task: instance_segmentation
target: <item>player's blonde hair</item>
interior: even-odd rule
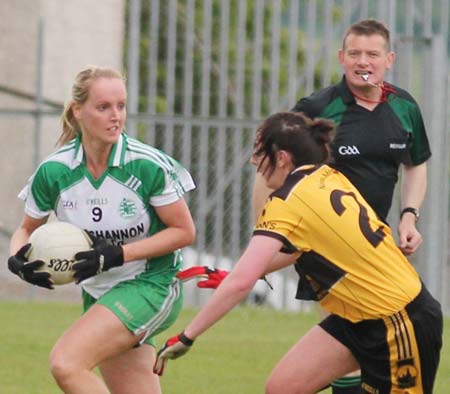
[[[106,68],[95,66],[89,66],[78,73],[72,86],[72,93],[71,98],[65,105],[61,118],[63,130],[56,144],[57,146],[61,146],[76,137],[77,134],[81,132],[81,128],[79,123],[73,113],[73,104],[82,104],[86,102],[88,98],[90,88],[93,82],[99,78],[124,79],[121,73],[111,68]]]

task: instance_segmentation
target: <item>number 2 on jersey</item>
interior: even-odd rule
[[[340,216],[342,215],[346,208],[341,200],[345,196],[349,196],[353,198],[359,207],[359,226],[362,233],[372,246],[377,247],[382,241],[386,235],[383,231],[381,226],[374,232],[370,226],[370,220],[368,215],[367,208],[359,202],[353,192],[345,192],[341,190],[333,190],[330,196],[331,204],[336,213]]]

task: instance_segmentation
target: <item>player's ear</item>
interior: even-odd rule
[[[394,63],[396,57],[395,52],[391,51],[389,52],[388,53],[386,59],[386,69],[390,69]]]
[[[279,150],[277,153],[277,166],[282,167],[289,167],[289,168],[293,166],[292,157],[290,153],[284,150]]]
[[[71,107],[73,115],[76,118],[74,119],[80,120],[81,116],[81,105],[77,103],[73,103]]]
[[[344,53],[343,49],[339,49],[338,52],[338,59],[340,64],[342,65],[344,61]]]

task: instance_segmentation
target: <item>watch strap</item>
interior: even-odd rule
[[[411,207],[406,207],[401,211],[400,215],[400,219],[402,218],[404,214],[408,212],[413,214],[415,216],[416,222],[418,221],[419,217],[419,213],[418,209]]]

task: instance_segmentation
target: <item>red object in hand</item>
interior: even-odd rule
[[[197,278],[205,278],[205,280],[200,281],[197,283],[197,287],[202,288],[207,288],[216,289],[227,275],[228,275],[228,271],[207,267],[209,266],[194,266],[179,272],[176,277],[182,281],[186,281]]]

